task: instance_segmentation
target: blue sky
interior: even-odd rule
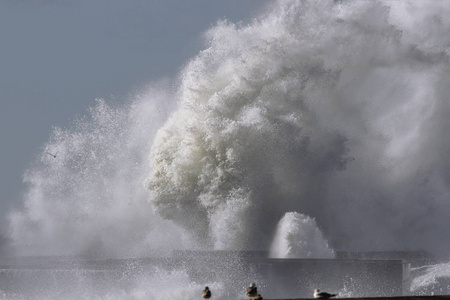
[[[130,93],[152,82],[167,78],[174,78],[185,62],[204,47],[201,35],[219,19],[225,18],[233,22],[250,22],[267,0],[232,0],[222,1],[200,0],[151,0],[147,1],[95,0],[20,0],[0,0],[0,193],[0,224],[4,224],[4,217],[8,210],[18,206],[25,187],[22,183],[22,175],[47,140],[54,126],[67,127],[74,118],[85,114],[87,108],[93,105],[95,98],[104,98],[110,101],[124,101]]]

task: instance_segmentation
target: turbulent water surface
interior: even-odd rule
[[[446,1],[387,1],[278,0],[269,3],[264,13],[248,25],[220,21],[206,32],[206,48],[190,60],[180,74],[176,91],[160,84],[118,106],[99,100],[85,119],[77,119],[69,129],[55,129],[35,163],[24,175],[27,187],[22,210],[10,213],[10,236],[16,253],[23,255],[79,255],[101,257],[143,257],[180,249],[213,250],[275,250],[277,257],[332,257],[335,251],[425,250],[435,255],[448,255],[450,219],[450,170],[448,129],[450,125],[450,34],[450,7]],[[185,287],[194,285],[181,270],[158,275]],[[165,299],[163,290],[152,294],[155,299]],[[445,271],[437,276],[446,277],[450,272]],[[56,159],[45,152],[57,153]]]

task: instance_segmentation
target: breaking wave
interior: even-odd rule
[[[450,164],[448,153],[450,142],[448,137],[450,81],[449,72],[449,7],[442,2],[384,1],[279,0],[269,3],[265,12],[248,25],[220,21],[205,34],[206,48],[188,63],[180,74],[176,91],[159,85],[117,107],[100,100],[91,110],[91,116],[77,121],[68,129],[56,128],[24,178],[27,185],[23,209],[10,214],[10,235],[20,254],[76,254],[118,256],[146,255],[151,252],[178,248],[270,250],[279,220],[289,211],[313,217],[331,248],[341,250],[426,250],[443,255],[450,246],[450,239],[446,238],[449,226]],[[57,153],[56,159],[45,152]]]
[[[193,232],[200,244],[217,249],[269,249],[277,223],[286,212],[294,211],[314,217],[333,247],[349,250],[407,250],[424,249],[435,253],[447,251],[450,240],[441,238],[449,226],[448,178],[449,162],[447,152],[450,140],[445,138],[448,125],[449,68],[448,38],[439,39],[427,32],[450,27],[442,12],[449,10],[440,2],[427,2],[427,7],[410,2],[376,1],[302,1],[283,0],[273,3],[267,13],[248,25],[238,25],[223,21],[206,33],[208,47],[190,62],[181,74],[181,82],[178,94],[179,104],[166,124],[158,131],[151,150],[151,169],[148,180],[152,203],[158,214]]]

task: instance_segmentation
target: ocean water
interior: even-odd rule
[[[98,99],[84,118],[76,119],[69,128],[56,128],[24,177],[26,185],[22,209],[9,214],[10,245],[16,254],[24,256],[56,256],[110,258],[158,257],[175,250],[220,250],[271,251],[274,257],[322,258],[333,257],[335,251],[426,251],[440,258],[449,256],[450,170],[448,129],[450,120],[450,35],[450,8],[445,1],[380,1],[278,0],[269,3],[261,15],[247,25],[220,21],[205,33],[205,49],[189,61],[174,82],[150,84],[148,90],[135,94],[121,104],[109,103],[107,99]],[[176,299],[195,299],[205,284],[195,283],[182,267],[172,270],[146,270],[132,280],[106,276],[110,288],[117,280],[128,284],[102,292],[100,287],[78,284],[62,293],[84,299],[167,299],[176,293]],[[447,293],[449,289],[444,283],[434,290],[436,278],[450,278],[448,263],[413,270],[418,277],[412,283],[411,292]],[[226,294],[222,282],[207,283],[218,291],[218,297]],[[0,299],[21,299],[22,294],[13,294],[0,291]],[[54,293],[41,298],[57,298],[57,287]],[[45,152],[57,153],[56,159]]]

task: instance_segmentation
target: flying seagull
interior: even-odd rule
[[[314,292],[314,298],[319,299],[329,299],[329,298],[337,296],[337,294],[330,294],[326,292],[320,292],[320,290],[319,289],[315,289]]]
[[[207,285],[203,291],[202,290],[202,295],[203,299],[207,299],[211,298],[211,291],[210,291],[208,286]]]
[[[53,157],[54,158],[56,158],[59,151],[58,150],[55,154],[47,152],[44,152],[47,154]]]

